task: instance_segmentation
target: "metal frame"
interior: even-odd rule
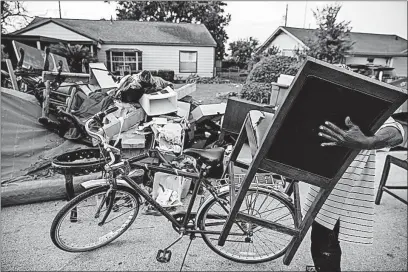
[[[376,199],[375,200],[375,204],[378,205],[380,204],[383,192],[390,194],[393,197],[407,205],[408,205],[408,201],[402,198],[391,191],[389,190],[402,190],[400,189],[407,190],[408,186],[390,186],[386,185],[386,183],[390,169],[392,163],[393,164],[397,166],[406,170],[408,170],[408,160],[403,160],[395,157],[391,155],[387,155],[386,158],[382,175],[377,193]]]

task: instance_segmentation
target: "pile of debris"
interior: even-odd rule
[[[183,153],[185,148],[207,148],[213,146],[217,142],[221,129],[221,120],[226,110],[226,103],[203,105],[194,100],[191,96],[197,89],[196,83],[189,83],[175,90],[172,83],[151,75],[148,71],[143,71],[137,74],[129,75],[119,78],[112,76],[103,63],[84,63],[83,73],[71,73],[69,69],[65,58],[51,54],[47,48],[44,52],[15,42],[18,59],[17,69],[13,70],[10,60],[8,60],[8,72],[1,71],[9,76],[2,86],[36,97],[42,109],[37,121],[47,129],[63,138],[82,144],[92,148],[99,144],[88,136],[84,128],[84,124],[91,116],[100,111],[116,106],[118,110],[107,115],[103,121],[103,127],[98,130],[110,143],[121,150],[123,158],[130,157],[154,148],[159,150],[169,157],[174,158]],[[168,181],[178,177],[158,174],[155,178],[155,187],[167,189],[172,188]],[[173,188],[178,192],[179,200],[186,195],[188,181],[182,180],[177,188]],[[43,171],[49,164],[42,162],[39,170]],[[29,173],[39,174],[33,169],[34,161]],[[30,52],[29,58],[26,52]]]

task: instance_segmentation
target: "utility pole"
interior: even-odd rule
[[[303,28],[305,28],[306,19],[307,9],[307,0],[305,6],[304,19]]]
[[[60,20],[62,18],[61,13],[61,8],[60,1],[58,1],[59,7],[59,14]]]
[[[288,8],[288,4],[286,4],[286,8],[285,21],[285,28],[287,26],[287,22]]]

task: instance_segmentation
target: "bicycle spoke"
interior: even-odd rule
[[[213,250],[219,254],[231,260],[248,263],[256,263],[274,259],[282,255],[289,243],[291,236],[287,236],[274,230],[258,226],[258,225],[250,221],[235,219],[227,239],[223,246],[218,246],[218,241],[224,225],[229,215],[229,211],[223,211],[215,199],[214,202],[208,202],[204,216],[199,223],[200,229],[220,232],[220,234],[202,234],[205,242]],[[290,226],[294,226],[294,215],[293,208],[285,204],[284,200],[264,188],[256,188],[252,187],[248,191],[243,200],[243,204],[239,210],[240,213],[249,215],[258,218]],[[242,234],[237,236],[232,234],[242,230]],[[226,196],[227,192],[222,194]],[[222,215],[219,214],[221,209]]]
[[[105,221],[104,225],[105,225],[110,222],[113,221],[113,220],[118,218],[134,210],[136,208],[132,208],[132,209],[124,213],[113,218],[108,221]]]

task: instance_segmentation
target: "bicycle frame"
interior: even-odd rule
[[[189,204],[182,223],[181,224],[134,181],[126,175],[121,175],[119,179],[123,179],[139,196],[141,196],[150,204],[155,208],[178,228],[180,229],[180,233],[184,234],[189,233],[206,233],[219,234],[219,232],[195,230],[186,230],[186,227],[189,221],[199,188],[202,183],[207,166],[203,164],[200,169],[199,173],[191,173],[177,170],[177,169],[158,166],[149,163],[145,164],[140,163],[139,161],[149,156],[142,154],[144,155],[134,157],[116,164],[117,165],[123,163],[135,163],[137,168],[147,170],[147,171],[151,170],[155,172],[160,172],[185,177],[192,178],[195,184]],[[107,144],[104,138],[100,135],[89,130],[89,126],[93,119],[92,117],[86,122],[85,126],[87,133],[92,137],[99,140],[103,144],[103,148],[109,153],[111,160],[105,168],[108,171],[113,171],[120,168],[120,166],[115,166],[115,158],[112,150],[117,150],[116,148]],[[103,224],[105,219],[107,218],[112,209],[113,203],[111,201],[103,220],[99,224]],[[163,160],[169,166],[168,162],[163,157],[159,151],[158,153],[159,159]],[[108,113],[115,111],[114,109],[110,110],[109,109],[101,115],[104,116]],[[113,190],[117,187],[116,179],[113,183]],[[222,209],[228,210],[221,201]],[[215,197],[214,193],[210,190],[211,194]]]
[[[196,198],[200,186],[203,182],[204,177],[203,172],[206,166],[201,167],[199,174],[179,171],[175,169],[171,168],[162,167],[150,164],[136,163],[136,168],[148,170],[151,170],[155,172],[163,172],[169,174],[174,174],[183,177],[192,178],[194,183],[194,188],[182,223],[179,222],[168,212],[158,203],[144,190],[134,181],[127,175],[123,175],[117,178],[124,181],[128,185],[140,196],[141,196],[171,222],[184,233],[214,233],[210,231],[186,230],[186,227],[189,221]],[[102,179],[97,183],[95,185],[94,181],[89,181],[88,186],[86,182],[82,184],[86,189],[104,184],[106,183]],[[113,190],[115,189],[117,182],[113,182]],[[108,209],[106,213],[110,213],[112,211]],[[135,160],[131,158],[127,161]],[[105,214],[105,218],[110,214]]]
[[[170,221],[182,230],[184,230],[188,222],[197,194],[199,187],[202,182],[203,176],[203,172],[201,169],[198,175],[193,173],[183,172],[178,172],[178,176],[187,177],[192,178],[195,183],[192,195],[182,224],[181,224],[168,212],[159,204],[145,191],[136,183],[132,179],[127,176],[122,177],[130,186],[150,204],[156,209]],[[153,170],[156,172],[163,172],[169,174],[175,174],[175,170],[157,166],[149,165],[144,165],[149,170]]]

